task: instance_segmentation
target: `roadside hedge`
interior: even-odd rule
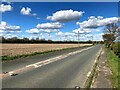
[[[111,48],[118,57],[120,58],[120,42],[114,42],[111,47]]]

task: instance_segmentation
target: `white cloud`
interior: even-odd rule
[[[37,14],[35,13],[31,14],[34,16],[37,16]]]
[[[20,31],[21,27],[20,29],[20,26],[16,26],[7,24],[7,22],[2,21],[0,24],[0,30],[4,32],[4,31],[9,32],[14,31],[12,32],[16,31]]]
[[[15,31],[16,29],[16,31],[20,30],[20,26],[8,26],[7,25],[6,30]]]
[[[47,19],[54,21],[62,22],[66,22],[75,20],[79,20],[81,16],[82,16],[84,12],[80,11],[81,12],[77,11],[74,11],[70,9],[71,10],[64,10],[58,11],[52,14],[54,15],[50,16],[47,16]]]
[[[9,4],[11,4],[11,2],[7,0],[1,0],[1,2],[5,2]]]
[[[40,19],[38,16],[36,19]]]
[[[93,36],[93,40],[96,41],[101,41],[102,40],[103,42],[103,37],[101,36],[105,33],[100,33],[98,34],[94,34]]]
[[[93,31],[90,29],[84,29],[86,28],[82,29],[86,32],[84,33],[91,33]]]
[[[38,24],[36,27],[40,29],[59,29],[63,27],[63,25],[61,23],[57,22],[53,23],[46,23]]]
[[[8,34],[4,34],[5,39],[6,38],[10,38],[17,37],[19,36],[9,33]]]
[[[63,32],[59,31],[61,32],[56,33],[56,35],[61,36],[63,35]]]
[[[96,29],[97,32],[100,32],[100,29]]]
[[[2,30],[0,30],[0,33],[4,33],[4,31]]]
[[[12,9],[11,5],[7,5],[1,4],[0,7],[0,12],[2,12],[11,11]]]
[[[86,35],[85,36],[90,38],[94,36],[92,34],[88,34]]]
[[[78,28],[78,29],[73,30],[73,34],[74,33],[78,34],[79,31],[79,34],[87,34],[91,32],[91,29],[82,28]]]
[[[78,22],[75,24],[80,25],[81,28],[96,28],[109,24],[113,23],[117,23],[119,21],[118,18],[118,17],[104,18],[104,20],[102,16],[98,16],[97,18],[93,16],[89,17],[88,21]]]
[[[79,38],[82,39],[84,38],[85,40],[85,36],[83,34],[87,34],[91,32],[91,29],[82,29],[81,28],[73,30],[73,32],[63,32],[59,31],[59,32],[55,34],[61,38],[59,39],[68,40],[78,40],[78,30],[80,35],[81,33],[82,35],[81,34]]]
[[[120,42],[120,36],[118,36],[115,40],[115,42]]]
[[[64,32],[64,33],[60,31],[59,32],[55,34],[58,36],[64,37],[71,36],[75,36],[75,33],[68,32]]]
[[[32,28],[34,29],[26,30],[27,33],[34,34],[47,33],[49,34],[55,32],[59,32],[59,29],[44,29]]]
[[[27,33],[34,34],[39,34],[40,32],[40,30],[36,28],[32,28],[34,29],[26,30]]]
[[[21,14],[26,15],[31,15],[31,8],[28,7],[26,8],[23,7],[21,10]]]
[[[73,30],[73,33],[77,33],[80,32],[78,33],[83,34],[85,32],[80,28]]]
[[[45,33],[50,33],[55,32],[59,32],[59,29],[43,29],[42,31]]]
[[[46,33],[50,35],[50,33],[59,32],[60,30],[61,27],[62,29],[62,24],[57,22],[55,23],[45,23],[39,24],[36,26],[37,27],[29,30],[27,30],[25,31],[31,34],[35,34]]]
[[[37,14],[35,13],[30,13],[32,12],[31,8],[28,7],[24,8],[26,7],[22,7],[21,11],[20,11],[22,15],[26,15],[33,16],[37,16]]]
[[[61,31],[55,34],[57,35],[59,40],[65,40],[78,41],[78,34],[71,32],[61,32]],[[88,34],[84,35],[83,34],[79,36],[80,41],[84,41],[87,40]],[[90,38],[89,37],[89,39],[90,39]]]

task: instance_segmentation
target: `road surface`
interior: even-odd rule
[[[3,78],[2,85],[3,88],[73,88],[76,86],[78,86],[83,87],[86,79],[87,79],[87,75],[90,70],[91,72],[92,67],[94,64],[94,62],[99,52],[102,47],[102,45],[95,45],[97,46],[93,46],[87,50],[85,50],[81,52],[77,53],[73,55],[68,56],[59,60],[48,64],[41,67],[40,67],[33,69],[27,71],[19,74],[15,76],[11,76],[9,77]],[[33,63],[38,62],[38,60],[45,60],[49,58],[52,58],[59,55],[66,54],[72,51],[72,52],[78,50],[83,50],[81,49],[75,49],[73,50],[68,50],[59,52],[51,53],[44,55],[40,56],[42,57],[41,59],[39,55],[30,58],[26,58],[25,62],[21,60],[14,61],[3,63],[3,71],[8,71],[12,70],[16,68],[19,68],[23,66],[32,62]],[[9,64],[11,63],[12,65]]]

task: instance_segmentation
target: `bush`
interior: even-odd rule
[[[120,42],[115,42],[112,46],[112,48],[115,54],[119,56],[120,58]]]

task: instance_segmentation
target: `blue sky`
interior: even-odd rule
[[[43,2],[15,2],[10,4],[11,8],[12,6],[12,10],[2,12],[2,21],[8,22],[7,23],[7,24],[15,26],[20,26],[20,31],[22,32],[16,33],[10,33],[12,36],[12,34],[16,35],[21,38],[22,37],[29,37],[27,38],[36,37],[40,37],[41,34],[39,32],[39,35],[29,34],[31,33],[26,32],[26,30],[29,30],[33,28],[36,28],[37,24],[48,23],[53,23],[58,22],[60,21],[55,21],[48,19],[47,20],[47,16],[52,16],[54,12],[55,13],[62,10],[71,10],[81,12],[79,11],[84,12],[77,20],[73,20],[66,22],[59,22],[64,26],[58,30],[61,30],[59,31],[65,33],[67,32],[72,33],[73,31],[74,30],[80,28],[81,26],[76,24],[76,22],[85,22],[83,21],[88,20],[89,17],[94,16],[94,18],[98,18],[96,17],[101,16],[103,17],[103,19],[115,17],[118,17],[118,3],[116,2],[106,2],[108,3],[103,2],[99,3],[91,2],[77,2],[73,3],[67,2],[49,2],[51,3]],[[90,34],[94,36],[94,40],[102,40],[101,36],[98,37],[98,35],[102,35],[104,27],[104,25],[102,25],[94,29],[92,28],[90,33],[89,32],[88,37]],[[51,36],[50,36],[45,33],[42,33],[42,34],[45,39],[60,40],[60,38],[61,37],[56,36],[56,32],[51,33]],[[31,9],[31,15],[26,15],[22,14],[21,11],[21,10],[23,7],[26,8],[28,8],[27,7]],[[88,36],[85,34],[80,35],[84,37],[86,38],[82,39],[81,37],[81,40],[85,40],[92,39],[84,36]],[[3,3],[4,5],[8,5],[7,3]],[[67,38],[69,38],[70,37],[68,35]],[[38,14],[36,15],[32,15],[33,14]],[[61,40],[65,40],[63,39],[65,38],[61,39]],[[71,39],[67,39],[69,40]]]

